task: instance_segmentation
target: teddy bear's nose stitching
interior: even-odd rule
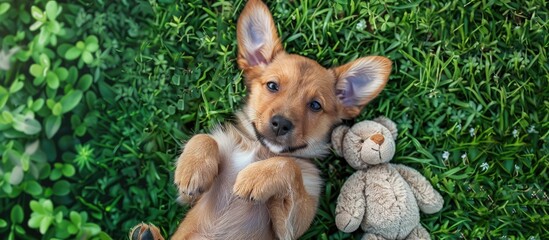
[[[384,138],[382,134],[377,133],[373,135],[370,138],[372,141],[379,145],[383,144],[384,140]]]

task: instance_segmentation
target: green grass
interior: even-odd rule
[[[440,213],[422,216],[422,223],[436,239],[549,239],[549,65],[547,57],[549,46],[549,7],[545,0],[519,1],[401,1],[336,1],[302,0],[298,1],[267,1],[287,51],[313,58],[326,67],[335,66],[365,55],[383,55],[393,60],[393,70],[388,85],[378,98],[368,105],[359,120],[385,115],[398,123],[399,133],[394,163],[402,163],[420,170],[443,196],[445,203]],[[80,141],[94,151],[90,168],[80,170],[69,202],[90,213],[90,219],[115,239],[123,238],[132,226],[142,221],[156,223],[166,235],[174,232],[187,207],[175,204],[176,190],[172,183],[175,157],[180,153],[180,144],[192,136],[230,118],[244,100],[245,90],[241,74],[236,65],[236,18],[246,2],[240,1],[164,1],[137,4],[124,1],[117,3],[98,2],[87,4],[87,15],[92,16],[90,32],[97,35],[105,53],[101,74],[91,89],[98,95],[93,108],[99,112],[97,122]],[[335,202],[340,188],[353,171],[342,158],[331,156],[316,161],[326,181],[317,216],[303,239],[360,239],[361,233],[345,234],[336,229],[334,221]]]

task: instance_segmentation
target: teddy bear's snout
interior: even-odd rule
[[[385,139],[383,135],[379,133],[377,133],[373,135],[370,138],[373,142],[379,145],[383,144]]]

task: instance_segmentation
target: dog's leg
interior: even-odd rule
[[[268,206],[272,222],[273,230],[275,232],[277,239],[295,239],[302,235],[309,227],[315,215],[318,202],[318,191],[312,191],[315,193],[309,193],[304,183],[304,177],[312,177],[319,180],[318,173],[314,167],[315,171],[302,172],[302,167],[297,163],[295,159],[283,157],[276,157],[253,163],[244,169],[238,174],[233,190],[235,195],[253,201],[265,202]],[[313,188],[319,189],[319,185]],[[316,184],[320,185],[320,180]]]
[[[176,168],[174,181],[178,188],[180,196],[179,199],[186,203],[191,203],[198,198],[201,193],[205,191],[210,187],[218,173],[219,159],[219,152],[217,143],[210,135],[200,134],[191,138],[185,146],[183,152],[179,157],[176,163]],[[146,224],[140,224],[131,229],[130,236],[130,240],[154,240],[163,239],[158,229],[154,225]],[[190,236],[198,223],[192,219],[199,219],[196,217],[188,217],[181,224],[178,230],[179,236]],[[194,208],[189,211],[187,216],[192,215]],[[184,237],[177,239],[184,239]]]
[[[201,219],[207,219],[211,217],[203,215],[209,211],[205,210],[196,208],[198,207],[193,207],[187,213],[184,219],[179,225],[177,229],[170,238],[175,240],[198,239],[204,239],[196,234],[199,230]]]
[[[220,161],[218,145],[216,141],[211,136],[204,134],[199,134],[192,137],[185,146],[183,152],[177,160],[174,181],[178,188],[180,195],[179,199],[183,202],[193,204],[203,192],[207,191],[211,186],[218,174]],[[186,215],[185,219],[181,222],[177,230],[170,239],[191,239],[195,233],[201,219],[206,211],[202,211],[196,207],[192,207]]]
[[[318,203],[318,196],[311,195],[304,191],[297,192],[292,192],[285,196],[274,196],[268,201],[268,205],[274,231],[278,239],[296,239],[305,233],[313,221],[316,211]]]
[[[219,162],[220,162],[217,142],[211,137],[205,134],[198,134],[191,138],[186,145],[182,153],[177,160],[174,181],[178,188],[180,196],[180,200],[187,203],[191,203],[203,192],[210,188],[210,187],[218,173]]]
[[[129,235],[129,239],[132,240],[164,240],[164,239],[161,235],[159,229],[155,226],[151,224],[149,224],[141,223],[132,228]]]

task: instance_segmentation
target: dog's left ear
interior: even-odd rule
[[[240,68],[246,72],[249,69],[257,66],[261,67],[269,64],[277,54],[283,51],[283,48],[280,42],[275,25],[270,12],[266,5],[262,2],[258,0],[250,0],[246,5],[238,20],[237,27],[238,51],[238,59],[237,61]]]
[[[341,114],[342,118],[347,119],[353,118],[359,115],[363,107],[380,93],[387,83],[392,66],[392,62],[388,58],[377,56],[367,57],[361,58],[334,69],[337,78],[336,91],[337,94],[343,107]]]

